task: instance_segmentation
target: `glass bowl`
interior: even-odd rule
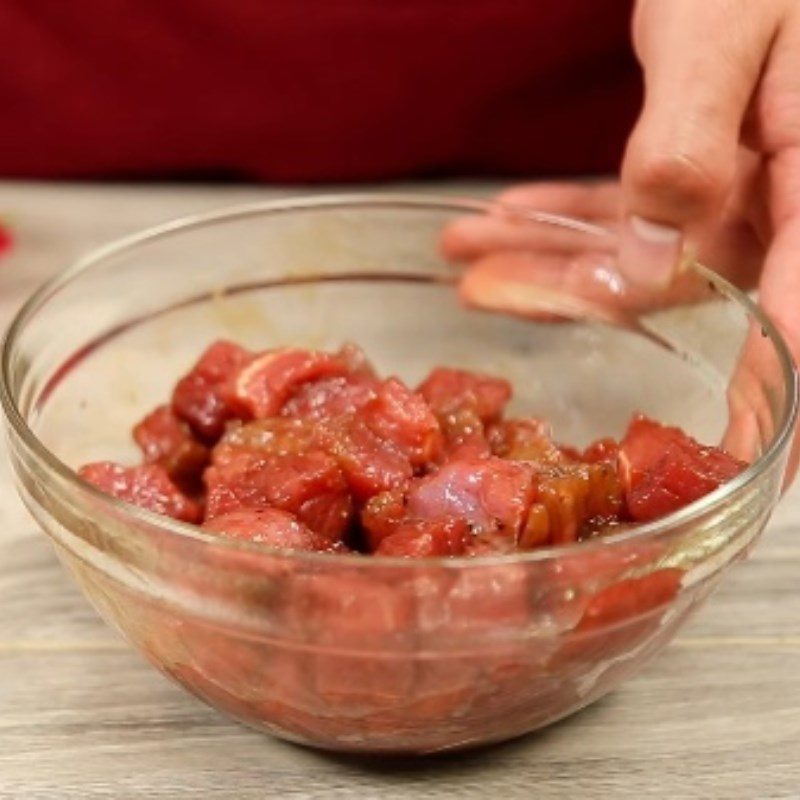
[[[20,495],[91,602],[150,662],[198,697],[236,719],[281,737],[324,748],[348,751],[424,753],[497,741],[527,733],[573,712],[612,690],[660,650],[760,534],[779,495],[796,413],[797,378],[785,346],[770,322],[745,296],[699,265],[690,265],[684,279],[695,291],[691,305],[648,304],[640,313],[616,314],[612,295],[562,287],[556,304],[569,323],[468,309],[454,291],[458,275],[440,254],[441,232],[453,220],[487,215],[525,234],[527,246],[597,254],[614,250],[614,236],[584,223],[474,200],[368,195],[313,198],[254,204],[172,222],[96,250],[39,290],[21,310],[5,339],[1,392]],[[407,560],[273,551],[263,545],[226,540],[107,497],[79,479],[73,469],[89,460],[137,458],[128,430],[145,412],[162,400],[208,342],[222,336],[259,349],[282,344],[333,348],[347,340],[362,344],[381,370],[416,382],[436,363],[501,373],[517,388],[513,409],[549,418],[560,440],[580,445],[599,435],[620,435],[634,410],[680,426],[707,443],[726,438],[751,465],[735,480],[667,518],[589,542],[506,557]]]

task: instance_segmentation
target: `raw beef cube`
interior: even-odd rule
[[[442,438],[437,420],[421,396],[412,392],[398,380],[393,378],[382,382],[375,398],[365,406],[358,415],[376,435],[393,446],[393,448],[408,458],[413,467],[419,467],[433,462],[441,452]]]
[[[620,472],[625,491],[628,512],[635,521],[647,521],[662,517],[709,493],[741,472],[747,466],[719,448],[701,445],[678,428],[665,426],[639,415],[632,421],[621,444],[619,458]]]
[[[356,413],[376,397],[379,385],[378,381],[369,377],[358,375],[348,375],[328,378],[304,384],[284,406],[282,410],[282,415],[306,421],[322,421]]]
[[[97,462],[84,466],[78,472],[82,478],[107,494],[140,507],[181,521],[194,523],[199,522],[202,516],[201,506],[183,494],[180,490],[170,479],[165,469],[156,463],[127,468],[110,462]]]
[[[470,461],[455,461],[445,464],[435,473],[415,481],[408,492],[407,515],[411,518],[429,519],[446,516],[454,516],[466,520],[475,532],[499,531],[515,541],[526,519],[534,494],[533,471],[526,465],[492,457]]]
[[[284,348],[261,353],[236,374],[231,386],[232,402],[252,418],[261,419],[278,414],[284,405],[303,384],[329,377],[347,375],[350,369],[347,363],[339,356],[323,352],[296,348]]]
[[[173,410],[178,417],[189,423],[196,434],[206,442],[214,442],[222,435],[226,422],[240,414],[231,401],[227,387],[233,375],[251,359],[252,355],[242,347],[226,341],[217,341],[206,350],[190,372],[179,381],[174,390],[172,400]]]
[[[194,438],[188,424],[177,417],[169,406],[159,406],[134,427],[133,432],[134,439],[141,449],[146,463],[154,463],[163,466],[170,478],[179,483],[193,483],[198,481],[209,459],[209,450]]]
[[[331,542],[310,530],[289,513],[275,508],[266,508],[259,510],[242,510],[225,513],[206,521],[202,526],[207,530],[232,538],[267,544],[272,547],[290,550],[323,551],[331,549]]]
[[[401,557],[433,557],[454,556],[463,555],[472,536],[465,520],[453,517],[444,517],[430,520],[411,520],[400,524],[395,532],[382,540],[376,551],[377,555]]]
[[[222,466],[212,466],[205,472],[205,480],[208,491],[206,514],[209,519],[232,511],[244,509],[255,510],[278,508],[296,515],[299,520],[313,531],[331,540],[340,540],[350,521],[351,503],[347,485],[335,459],[320,450],[303,453],[258,459],[247,456],[241,460],[233,459]]]
[[[479,419],[485,423],[496,421],[501,415],[512,394],[511,386],[505,379],[462,370],[439,367],[433,370],[417,389],[436,414],[447,414],[458,408],[468,407],[474,409]]]
[[[363,504],[371,497],[384,491],[405,487],[413,474],[413,468],[408,458],[396,450],[393,445],[377,436],[359,417],[341,419],[324,429],[325,449],[336,457],[356,501]]]

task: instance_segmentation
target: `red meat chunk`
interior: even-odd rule
[[[625,490],[628,513],[635,521],[647,521],[662,517],[709,493],[741,472],[747,466],[719,448],[701,445],[678,428],[665,426],[639,415],[632,421],[621,444],[619,458],[620,472]]]
[[[209,459],[209,450],[194,438],[188,424],[177,417],[169,406],[159,406],[133,428],[133,438],[142,450],[145,462],[159,464],[164,468],[171,479],[179,483],[194,483],[198,481]]]
[[[361,515],[361,523],[369,551],[376,551],[384,539],[395,533],[406,516],[406,499],[404,490],[394,490],[380,493],[372,497],[366,504]]]
[[[407,514],[410,518],[431,519],[450,516],[462,518],[469,523],[473,531],[498,531],[515,540],[524,523],[533,500],[535,490],[532,470],[525,465],[493,457],[468,461],[455,461],[445,464],[435,473],[415,481],[409,491],[407,501]]]
[[[392,378],[382,383],[375,398],[365,406],[359,415],[376,435],[393,446],[397,451],[407,457],[413,467],[419,467],[432,462],[438,457],[442,446],[442,438],[437,420],[421,396],[412,392],[397,379]]]
[[[109,462],[97,462],[84,466],[78,472],[82,478],[107,494],[140,507],[181,521],[194,523],[199,522],[202,516],[201,506],[183,494],[180,490],[170,479],[165,469],[156,463],[133,467],[125,467]]]
[[[223,465],[209,467],[204,477],[207,488],[206,514],[209,519],[238,510],[263,510],[267,508],[278,508],[293,514],[310,529],[330,540],[341,539],[349,523],[351,512],[351,502],[347,485],[335,459],[320,450],[303,453],[257,458],[246,451],[240,459],[232,458]]]
[[[232,382],[231,391],[233,402],[252,418],[260,419],[276,415],[291,396],[305,383],[329,377],[346,375],[351,371],[348,363],[340,356],[323,352],[294,348],[284,348],[260,354],[238,372]]]
[[[436,414],[450,414],[456,409],[466,407],[473,408],[481,422],[488,423],[499,419],[512,394],[511,386],[507,380],[491,376],[462,370],[439,367],[433,370],[423,382],[417,390]]]
[[[323,551],[332,549],[330,541],[310,530],[289,513],[275,508],[267,508],[259,510],[242,510],[229,512],[206,521],[202,526],[207,530],[232,538],[264,543],[276,548],[291,550]]]
[[[489,454],[490,449],[486,439],[486,426],[500,416],[511,395],[511,387],[506,380],[461,370],[438,368],[431,372],[418,390],[438,419],[444,437],[446,453],[449,459],[477,458]]]
[[[465,555],[478,557],[483,556],[508,555],[518,551],[517,543],[509,537],[499,533],[480,533],[473,536],[466,546]]]
[[[247,460],[259,462],[267,458],[305,453],[320,449],[318,429],[313,425],[301,420],[278,418],[263,419],[230,428],[213,450],[213,462],[215,466],[222,467],[234,461],[240,462]]]
[[[580,548],[563,555],[552,562],[549,568],[551,578],[565,588],[576,590],[590,584],[594,588],[606,584],[633,569],[640,570],[655,562],[664,554],[665,545],[659,542],[635,540],[624,544],[619,543],[611,547]]]
[[[543,421],[533,418],[501,421],[489,429],[488,437],[493,455],[516,461],[526,461],[550,464],[560,464],[570,460],[560,448],[555,444],[550,436],[549,428]]]
[[[413,597],[386,576],[369,577],[360,571],[343,569],[334,574],[305,575],[292,582],[287,607],[289,622],[313,645],[307,652],[299,651],[304,658],[314,692],[326,709],[334,708],[351,718],[379,708],[395,708],[407,693],[414,676],[414,666],[411,659],[381,659],[375,653],[390,652],[400,638],[407,635],[414,618]]]
[[[501,633],[521,629],[530,624],[531,608],[529,570],[524,566],[512,563],[507,565],[483,566],[477,569],[466,568],[460,571],[453,587],[444,600],[444,612],[449,625],[453,630],[473,630],[478,634],[490,628]]]
[[[456,556],[464,554],[472,536],[466,520],[455,517],[444,517],[431,520],[414,520],[401,523],[395,532],[383,539],[375,552],[379,555],[401,557],[429,557]]]
[[[322,421],[356,413],[377,396],[379,382],[372,377],[361,375],[347,375],[328,378],[305,384],[295,394],[284,406],[281,413],[286,416],[308,421]]]
[[[625,579],[611,585],[597,593],[588,604],[578,625],[577,630],[581,631],[607,627],[619,622],[632,619],[671,601],[679,591],[683,574],[681,570],[670,568],[656,571],[641,577]]]
[[[325,449],[336,457],[355,500],[362,504],[371,497],[384,491],[405,487],[413,474],[413,468],[408,458],[399,452],[389,443],[381,438],[359,417],[341,419],[321,430]]]
[[[242,347],[226,341],[217,341],[206,350],[190,372],[177,383],[172,398],[172,406],[176,416],[187,422],[198,436],[206,442],[214,442],[222,435],[226,422],[241,415],[232,402],[228,390],[228,384],[234,374],[252,359],[252,355]]]
[[[595,464],[571,464],[546,469],[537,474],[535,499],[519,539],[520,548],[527,549],[549,544],[563,544],[576,541],[582,537],[584,526],[599,525],[616,518],[622,509],[623,499],[622,489],[615,468],[607,463],[602,462]]]
[[[579,604],[584,608],[571,635],[567,635],[550,660],[550,669],[560,672],[573,672],[617,659],[647,641],[660,625],[668,606],[679,593],[682,579],[682,570],[667,567],[645,575],[623,579],[600,590],[587,600],[582,598]]]
[[[326,642],[341,645],[345,643],[374,646],[378,639],[396,640],[397,635],[407,631],[414,617],[413,598],[400,586],[378,573],[373,577],[361,571],[342,568],[340,571],[315,574],[307,573],[292,582],[287,611],[289,621],[313,643]]]
[[[613,438],[603,438],[591,443],[581,454],[580,459],[587,463],[597,463],[604,462],[616,466],[618,462],[619,452],[619,444]]]
[[[355,377],[372,378],[376,378],[376,373],[371,363],[362,348],[351,342],[345,342],[337,353],[337,357],[344,363],[349,373]]]
[[[439,422],[444,438],[446,454],[449,460],[475,459],[491,454],[490,447],[486,437],[485,427],[476,410],[469,406],[462,406],[451,412],[438,415]]]

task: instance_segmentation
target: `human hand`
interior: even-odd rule
[[[443,236],[443,248],[451,258],[469,263],[462,290],[468,301],[500,309],[513,297],[516,312],[524,312],[526,287],[565,288],[603,295],[623,308],[638,311],[654,300],[681,300],[690,289],[678,274],[682,253],[687,251],[745,289],[759,287],[759,300],[785,337],[796,359],[800,358],[800,4],[793,0],[638,0],[633,22],[634,46],[644,71],[646,94],[642,112],[628,142],[619,182],[577,185],[548,183],[515,187],[497,198],[503,203],[580,217],[618,231],[618,240],[604,254],[602,240],[587,254],[568,244],[532,242],[521,226],[497,218],[457,221]],[[742,361],[752,373],[756,359],[754,339]],[[530,291],[531,313],[537,313],[538,294]]]

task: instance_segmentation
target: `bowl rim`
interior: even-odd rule
[[[756,320],[776,350],[783,378],[786,403],[778,429],[763,454],[737,476],[701,498],[664,517],[591,540],[508,554],[427,558],[419,559],[396,557],[369,558],[360,553],[341,553],[296,551],[274,548],[263,543],[227,538],[115,498],[82,479],[79,474],[50,451],[29,426],[12,395],[10,375],[15,344],[30,319],[63,286],[106,259],[174,234],[202,227],[260,216],[319,209],[389,208],[488,214],[497,212],[534,223],[555,226],[598,237],[616,237],[609,229],[581,220],[518,205],[470,197],[385,192],[381,193],[332,193],[295,196],[238,204],[178,217],[96,246],[40,285],[19,308],[4,334],[0,356],[0,397],[6,421],[35,458],[49,471],[119,516],[131,518],[133,523],[207,545],[305,562],[367,568],[399,567],[418,570],[422,564],[453,568],[534,563],[568,555],[591,552],[658,536],[683,526],[715,509],[751,485],[789,448],[797,417],[800,378],[789,348],[775,324],[756,302],[721,276],[693,259],[684,265]]]

